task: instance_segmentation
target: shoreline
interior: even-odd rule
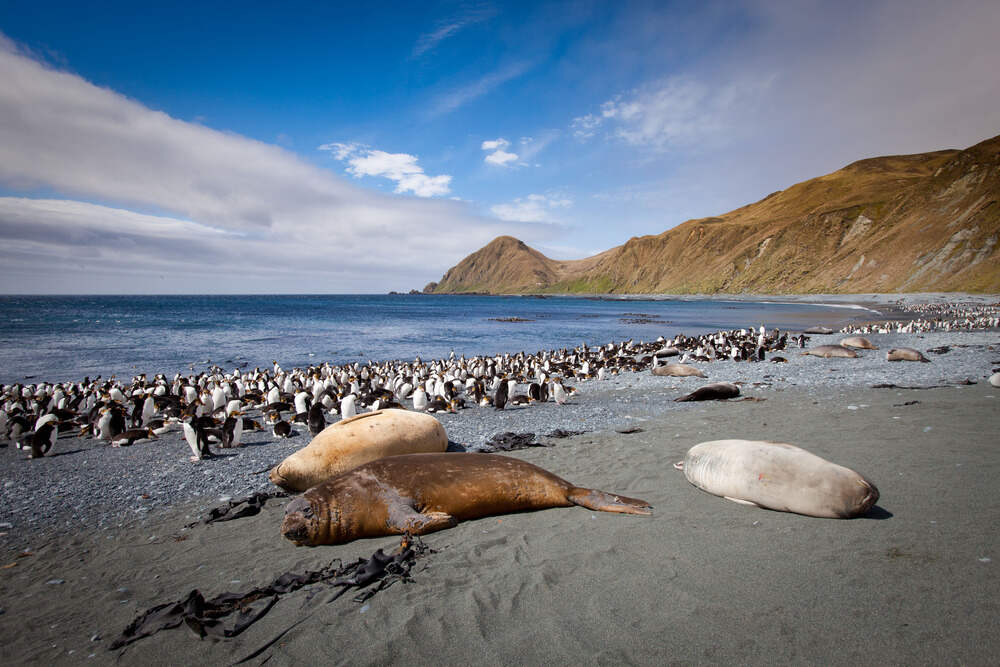
[[[499,431],[532,432],[545,446],[505,454],[533,462],[577,484],[646,499],[656,507],[651,520],[570,508],[484,518],[423,538],[437,552],[420,561],[410,584],[396,584],[361,607],[346,597],[326,605],[327,587],[316,584],[283,598],[265,618],[235,640],[203,643],[182,626],[110,653],[106,647],[137,614],[199,588],[208,596],[262,585],[283,572],[318,569],[337,557],[346,563],[399,543],[393,538],[362,540],[334,547],[296,548],[278,534],[285,500],[270,500],[259,515],[223,524],[185,528],[228,499],[274,489],[265,471],[311,439],[303,424],[296,438],[276,442],[269,433],[247,434],[246,446],[192,465],[181,433],[122,449],[95,441],[61,437],[48,457],[30,461],[12,445],[0,453],[0,640],[14,663],[42,660],[73,664],[84,657],[147,664],[187,661],[227,663],[240,659],[295,623],[295,630],[258,659],[282,665],[318,659],[370,664],[412,659],[455,663],[574,662],[591,655],[592,662],[858,662],[988,662],[1000,647],[992,622],[1000,597],[1000,548],[993,528],[1000,516],[992,497],[1000,463],[993,444],[1000,427],[1000,390],[984,381],[1000,364],[1000,329],[870,334],[880,351],[863,351],[859,359],[819,359],[789,348],[787,364],[716,361],[698,365],[709,378],[658,378],[645,370],[576,383],[580,393],[566,406],[549,403],[497,411],[477,407],[438,416],[453,444],[473,448]],[[777,440],[797,445],[869,476],[881,490],[879,512],[849,521],[810,518],[740,506],[694,489],[671,465],[697,442],[730,437]],[[709,382],[739,382],[741,400],[676,404],[673,399]],[[932,363],[886,362],[885,349],[899,345],[918,347]],[[809,346],[839,341],[836,333],[812,336]],[[556,429],[585,431],[573,438],[547,438]]]
[[[1000,644],[993,622],[1000,593],[998,542],[994,530],[1000,511],[991,499],[1000,464],[993,443],[1000,421],[1000,389],[980,384],[921,390],[827,387],[807,392],[792,388],[754,392],[759,401],[696,403],[665,418],[644,420],[641,431],[626,436],[608,429],[561,440],[554,446],[510,453],[582,484],[643,497],[656,507],[652,518],[618,516],[571,507],[480,519],[423,538],[436,552],[419,561],[410,584],[396,584],[361,606],[347,596],[327,604],[332,591],[319,583],[282,598],[262,620],[234,640],[204,642],[184,627],[167,630],[112,653],[107,646],[138,613],[198,588],[208,595],[250,589],[284,572],[317,569],[336,557],[346,563],[399,543],[394,537],[362,540],[334,547],[296,548],[277,534],[284,502],[268,502],[261,514],[225,524],[183,526],[199,517],[199,501],[176,506],[120,529],[65,534],[35,545],[29,557],[5,553],[0,592],[5,611],[0,638],[13,663],[42,660],[68,664],[90,657],[133,664],[230,663],[251,653],[294,624],[299,624],[251,664],[291,664],[320,658],[338,663],[384,664],[404,659],[459,665],[475,658],[488,664],[598,662],[741,662],[753,664],[878,661],[914,664],[989,663]],[[727,436],[789,441],[865,474],[878,485],[882,496],[872,516],[846,521],[805,517],[738,505],[694,489],[671,465],[695,442]]]

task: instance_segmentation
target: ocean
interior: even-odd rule
[[[570,347],[585,342],[592,345],[627,339],[644,340],[751,326],[797,330],[818,324],[837,328],[855,318],[871,319],[873,312],[846,307],[811,304],[663,298],[650,299],[616,298],[424,295],[161,295],[153,296],[0,296],[0,383],[79,380],[86,377],[202,371],[214,363],[226,370],[271,366],[273,359],[286,368],[316,364],[447,357],[451,352],[466,356]]]

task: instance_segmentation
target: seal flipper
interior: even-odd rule
[[[574,487],[567,492],[567,500],[572,503],[592,510],[619,513],[642,515],[652,515],[652,507],[647,501],[612,494],[597,490],[579,487]]]
[[[453,527],[458,523],[454,517],[444,512],[431,512],[421,513],[414,511],[397,518],[390,524],[393,530],[401,534],[409,533],[413,535],[422,535]]]
[[[761,507],[760,505],[754,502],[742,499],[732,497],[728,496],[722,496],[727,500],[740,504],[745,505],[756,507]]]

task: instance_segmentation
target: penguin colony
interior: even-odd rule
[[[240,447],[244,431],[270,430],[274,438],[287,438],[306,428],[314,436],[334,421],[381,408],[402,408],[430,412],[454,412],[471,407],[499,410],[549,401],[565,405],[578,390],[569,383],[603,379],[625,371],[640,372],[659,367],[664,358],[678,357],[681,364],[722,360],[753,362],[786,360],[775,353],[790,348],[804,348],[809,336],[774,330],[769,332],[762,326],[690,337],[682,335],[649,343],[629,341],[538,352],[456,358],[453,352],[448,359],[357,363],[336,366],[328,363],[285,371],[274,361],[272,368],[225,372],[216,365],[205,372],[186,375],[137,375],[130,380],[85,378],[79,382],[3,385],[0,389],[0,435],[36,459],[50,452],[60,434],[98,438],[115,447],[130,446],[180,432],[190,449],[192,461],[212,457],[211,447]],[[905,307],[923,316],[917,320],[845,327],[841,332],[855,334],[1000,328],[1000,306],[934,305]]]

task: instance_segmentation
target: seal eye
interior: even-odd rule
[[[285,509],[285,515],[287,515],[298,512],[302,514],[304,518],[310,518],[313,514],[313,510],[311,504],[303,497],[298,497],[288,503]]]

